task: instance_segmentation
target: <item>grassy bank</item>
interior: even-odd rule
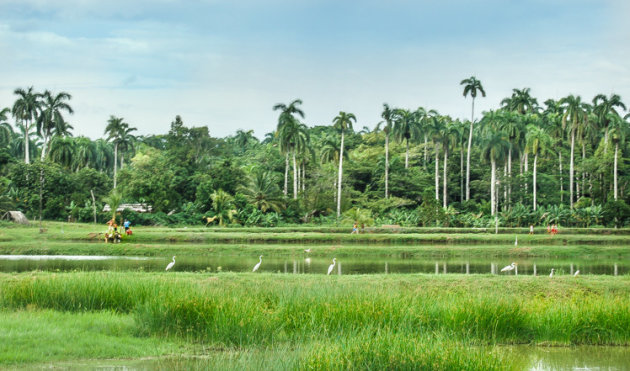
[[[30,307],[68,311],[110,310],[125,313],[133,313],[142,332],[149,335],[190,336],[200,340],[217,342],[229,346],[262,345],[315,338],[324,333],[333,336],[364,331],[392,331],[398,334],[446,333],[455,338],[481,344],[546,343],[573,344],[628,344],[630,340],[630,277],[564,277],[551,280],[545,277],[442,276],[406,275],[336,277],[220,274],[211,276],[187,274],[86,273],[56,274],[0,275],[0,306],[7,308],[23,308]]]

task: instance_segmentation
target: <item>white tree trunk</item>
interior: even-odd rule
[[[302,192],[305,192],[305,183],[306,179],[305,172],[305,165],[306,164],[302,163]]]
[[[410,140],[406,139],[406,146],[405,163],[405,169],[408,169],[409,159],[409,141]]]
[[[446,144],[444,147],[444,154],[443,175],[443,208],[446,209],[447,207],[447,169],[448,151],[448,147]]]
[[[571,140],[570,161],[570,175],[569,173],[570,181],[570,186],[569,184],[570,192],[570,209],[573,209],[573,205],[574,175],[574,155],[575,133],[575,129],[572,129],[571,134]]]
[[[301,188],[301,167],[299,164],[297,167],[297,185],[298,193]]]
[[[463,154],[464,152],[463,147],[463,143],[460,143],[460,202],[464,202],[464,162],[463,158],[464,158]]]
[[[428,141],[427,136],[428,135],[424,134],[424,167],[425,171],[427,170],[428,154],[427,148],[428,146]]]
[[[342,169],[343,161],[344,139],[344,133],[342,129],[341,136],[340,155],[339,164],[338,177],[338,181],[337,210],[337,215],[338,219],[340,217],[341,209],[341,202],[342,180]]]
[[[113,185],[114,183],[114,189],[116,188],[117,184],[117,172],[118,154],[117,143],[115,143],[114,150],[115,159],[114,160],[114,180]]]
[[[527,173],[529,169],[528,160],[528,154],[527,151],[524,155],[524,172]],[[527,178],[525,178],[524,187],[524,193],[525,195],[528,191],[528,185]]]
[[[563,186],[562,167],[562,153],[560,149],[559,150],[559,166],[560,184],[560,196],[561,204],[563,201]]]
[[[30,142],[29,137],[30,125],[27,119],[27,121],[22,122],[24,123],[25,131],[25,162],[26,164],[30,164]]]
[[[439,143],[435,143],[435,197],[439,202]]]
[[[293,162],[293,199],[297,199],[297,189],[298,191],[297,184],[297,166],[295,150],[293,150],[293,154],[292,158]]]
[[[618,143],[619,142],[615,143],[614,166],[614,172],[613,176],[614,180],[614,200],[617,201],[618,197],[618,147],[619,147]]]
[[[468,201],[470,198],[470,167],[471,145],[473,134],[473,120],[471,120],[470,127],[469,137],[468,142],[467,157],[466,178],[466,200]],[[473,99],[473,118],[474,116],[474,97]]]
[[[512,172],[512,150],[510,147],[508,154],[507,172],[508,176],[507,193],[507,200],[508,206],[511,206],[511,190],[512,180],[511,176]]]
[[[43,162],[46,156],[47,148],[49,140],[48,135],[49,134],[45,134],[44,137],[44,138],[40,160],[41,161]]]
[[[386,133],[385,138],[385,198],[387,199],[389,195],[388,190],[388,184],[389,164],[389,160],[388,156],[389,148],[389,135],[390,134]]]
[[[284,186],[283,191],[285,198],[288,194],[288,174],[289,164],[288,153],[286,153],[285,156],[285,167],[284,182]]]
[[[496,191],[495,192],[496,184],[496,162],[493,158],[491,161],[491,215],[495,215],[496,211],[496,197],[495,199]]]
[[[537,189],[536,191],[537,183],[537,163],[538,153],[535,153],[533,165],[533,210],[536,211],[537,209]]]

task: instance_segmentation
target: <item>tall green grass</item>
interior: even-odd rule
[[[480,344],[555,343],[564,344],[601,344],[618,345],[630,343],[630,280],[626,277],[559,277],[551,281],[547,277],[435,276],[347,276],[338,277],[222,274],[210,277],[191,274],[71,273],[0,276],[0,306],[7,308],[48,308],[66,311],[108,310],[133,313],[140,333],[147,335],[172,335],[230,346],[266,346],[286,342],[302,342],[358,333],[367,327],[376,333],[383,331],[411,337],[436,333],[445,334],[454,339]]]

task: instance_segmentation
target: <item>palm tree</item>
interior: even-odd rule
[[[495,215],[497,212],[496,185],[497,181],[496,172],[496,168],[497,162],[503,160],[509,149],[510,144],[506,133],[500,130],[500,123],[502,120],[501,114],[495,111],[491,111],[485,114],[481,122],[483,135],[482,146],[482,158],[491,163],[491,215]]]
[[[90,166],[96,168],[96,147],[95,143],[88,138],[84,137],[78,137],[74,139],[75,145],[75,151],[73,161],[73,167],[75,171],[78,171],[79,169],[86,168]]]
[[[233,204],[233,197],[229,194],[221,189],[211,194],[212,206],[219,220],[219,225],[224,227],[224,222],[227,218],[227,220],[232,221],[237,212]]]
[[[508,110],[516,112],[522,115],[528,112],[533,113],[538,110],[538,104],[537,99],[531,97],[530,92],[530,88],[526,88],[522,89],[513,89],[512,97],[508,98],[504,98],[501,102],[502,106]]]
[[[389,168],[389,135],[392,128],[392,124],[394,119],[394,110],[390,108],[388,104],[384,103],[383,106],[383,110],[381,116],[385,121],[385,126],[383,130],[385,134],[385,198],[387,199],[389,196],[388,188]]]
[[[112,147],[110,143],[105,140],[101,139],[97,139],[94,143],[95,159],[95,168],[100,171],[105,171],[109,169],[113,166],[115,166],[114,155]]]
[[[427,127],[428,131],[432,137],[434,143],[435,155],[435,196],[436,200],[439,200],[439,159],[440,149],[439,145],[442,138],[441,132],[442,134],[444,124],[442,116],[436,115],[431,117],[430,123]]]
[[[130,133],[138,129],[129,127],[126,125],[120,132],[117,141],[119,151],[120,149],[121,160],[120,158],[121,171],[124,166],[124,159],[125,153],[130,151],[133,152],[135,148],[136,137]]]
[[[25,133],[30,133],[33,121],[37,119],[38,112],[41,106],[40,98],[41,94],[34,92],[32,85],[26,90],[19,88],[14,90],[14,94],[20,96],[15,102],[12,109],[12,114],[16,119],[17,123],[23,125]],[[25,163],[30,164],[30,142],[29,135],[24,135],[24,147]]]
[[[244,195],[248,202],[263,212],[266,212],[271,209],[279,213],[284,207],[282,199],[282,194],[278,187],[273,173],[269,171],[262,171],[258,170],[249,175],[245,186],[239,187],[240,192]]]
[[[8,122],[8,118],[11,112],[9,108],[5,108],[0,111],[0,146],[4,147],[9,145],[12,139],[13,135],[13,130],[11,126]]]
[[[420,132],[420,123],[416,114],[404,109],[395,109],[393,130],[392,131],[395,139],[400,142],[404,141],[406,142],[405,163],[405,169],[408,169],[409,161],[409,143],[410,139],[419,136]]]
[[[292,116],[287,116],[285,121],[277,133],[278,133],[280,148],[281,152],[286,153],[288,160],[288,155],[292,154],[293,170],[293,198],[297,199],[298,188],[297,183],[297,176],[298,172],[296,154],[307,150],[310,142],[310,138],[308,134],[308,128]],[[286,179],[289,170],[285,168],[285,186],[287,182]]]
[[[296,118],[295,117],[296,114],[303,118],[305,117],[304,112],[297,106],[302,104],[302,100],[296,99],[288,105],[281,103],[279,103],[273,106],[273,111],[279,110],[280,114],[278,119],[278,123],[276,131],[276,135],[280,135],[283,132],[282,128],[286,125],[295,125]],[[280,138],[280,151],[285,154],[285,165],[284,186],[283,191],[285,198],[288,193],[288,180],[289,158],[289,152],[287,147],[282,145],[287,143],[285,138]]]
[[[610,98],[608,98],[602,94],[598,94],[593,99],[593,113],[597,116],[597,121],[601,128],[605,128],[605,137],[604,135],[605,144],[604,151],[608,150],[607,149],[609,129],[610,122],[615,119],[611,115],[621,117],[621,115],[617,112],[616,108],[620,108],[626,111],[626,107],[618,94],[611,94]]]
[[[127,149],[130,141],[134,137],[129,133],[137,129],[131,127],[121,118],[111,115],[108,121],[108,125],[107,125],[104,133],[108,135],[107,140],[113,142],[114,146],[114,172],[113,187],[116,188],[117,184],[117,176],[118,154],[119,148]]]
[[[341,134],[340,151],[339,161],[338,182],[337,210],[337,218],[341,217],[341,201],[342,179],[343,160],[344,144],[344,139],[345,131],[348,130],[353,131],[353,122],[357,123],[356,122],[356,116],[353,114],[340,111],[338,115],[333,120],[333,127],[338,130]]]
[[[565,130],[563,129],[562,118],[564,110],[560,102],[549,98],[545,103],[546,107],[543,118],[545,119],[547,131],[554,141],[554,147],[558,154],[559,181],[560,185],[560,201],[563,202],[563,188],[562,165],[562,146],[564,142]]]
[[[622,119],[617,115],[609,112],[609,116],[607,119],[609,126],[611,141],[615,144],[613,178],[614,200],[617,201],[618,197],[618,160],[619,144],[624,142],[629,130],[629,126],[628,122]],[[630,118],[630,114],[626,114],[625,119]]]
[[[465,98],[469,93],[472,98],[472,104],[471,117],[468,142],[467,157],[466,180],[466,200],[470,200],[470,158],[472,138],[473,134],[474,116],[474,101],[477,95],[477,92],[481,92],[482,96],[485,97],[486,95],[485,91],[480,81],[473,76],[472,75],[469,79],[465,79],[460,82],[460,85],[464,85],[464,89],[463,94]]]
[[[443,173],[443,208],[446,209],[448,200],[448,189],[447,185],[448,175],[447,171],[448,167],[448,162],[449,148],[455,145],[456,141],[456,131],[457,129],[455,125],[449,117],[444,117],[443,125],[441,127],[439,133],[440,138],[439,140],[442,144],[443,152],[444,150]]]
[[[543,128],[534,124],[529,124],[527,127],[526,142],[527,140],[526,150],[534,155],[533,170],[533,210],[537,211],[537,162],[539,154],[544,154],[551,151],[552,143],[551,136],[545,132]]]
[[[66,123],[61,111],[65,111],[70,114],[74,112],[71,106],[66,101],[72,99],[71,95],[65,92],[61,92],[53,96],[53,94],[47,90],[42,95],[43,99],[42,103],[41,112],[37,120],[37,130],[39,134],[43,139],[43,143],[40,160],[42,161],[46,158],[47,148],[54,131],[65,134],[69,132],[69,125]]]
[[[71,169],[74,162],[74,158],[76,151],[76,146],[73,138],[69,137],[64,137],[56,136],[51,140],[50,159],[66,168]]]
[[[574,153],[576,132],[580,130],[580,125],[583,125],[586,118],[586,105],[581,100],[580,96],[569,95],[569,96],[561,99],[560,102],[563,106],[565,111],[562,117],[562,124],[565,129],[567,126],[567,122],[569,122],[569,128],[571,144],[570,155],[570,172],[569,177],[570,185],[569,183],[570,193],[570,209],[573,209],[574,170]]]

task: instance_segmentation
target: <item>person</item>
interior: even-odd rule
[[[533,224],[530,225],[529,234],[532,235],[534,234],[534,228]]]
[[[125,220],[123,226],[124,224],[125,233],[126,235],[130,235],[131,234],[130,227],[130,222],[129,220]]]
[[[351,234],[356,234],[360,233],[358,231],[358,225],[356,221],[353,226],[353,228]]]
[[[553,235],[557,234],[558,231],[557,228],[556,224],[553,224],[551,230],[551,234]]]
[[[547,226],[547,233],[550,234],[551,232],[551,228],[549,224]]]

